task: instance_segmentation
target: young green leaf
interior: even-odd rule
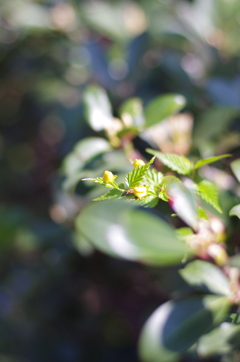
[[[230,307],[230,303],[226,297],[222,297],[211,295],[192,297],[175,301],[170,301],[161,305],[159,308],[154,311],[145,324],[140,336],[139,347],[140,357],[143,362],[173,362],[179,360],[183,352],[187,350],[196,343],[201,336],[210,331],[221,323],[225,319],[225,314]]]
[[[183,227],[176,229],[176,233],[179,238],[185,241],[186,241],[186,240],[189,236],[193,235],[193,232],[191,228],[187,227]]]
[[[153,157],[146,165],[137,167],[128,173],[125,179],[126,182],[128,187],[131,188],[138,186],[144,179],[144,177],[151,164],[154,162],[155,157]]]
[[[231,168],[238,181],[240,182],[240,159],[238,159],[234,161],[231,164]]]
[[[146,182],[150,187],[150,185],[155,186],[160,186],[161,183],[163,179],[163,174],[155,169],[148,169],[146,174],[145,177]]]
[[[212,163],[213,163],[224,158],[231,157],[231,155],[229,154],[224,154],[224,155],[213,157],[208,158],[200,160],[199,161],[195,163],[194,168],[195,169],[197,169],[204,166],[205,165]]]
[[[95,201],[99,201],[111,199],[117,199],[122,195],[122,191],[120,191],[116,189],[113,189],[109,191],[105,194],[101,196],[94,199],[92,200]]]
[[[141,199],[139,199],[135,198],[131,193],[131,195],[127,195],[122,199],[126,199],[128,201],[132,202],[137,205],[140,206],[146,207],[147,208],[151,208],[155,207],[158,203],[159,202],[159,198],[154,195],[147,196]]]
[[[217,189],[215,185],[209,181],[205,180],[202,180],[197,186],[197,191],[201,198],[212,206],[220,213],[222,213],[222,210],[219,204],[218,199],[218,193]]]
[[[105,186],[106,187],[119,190],[121,191],[119,187],[115,182],[110,182],[112,183],[108,182],[108,183],[104,181],[103,177],[98,177],[96,178],[85,178],[81,180],[84,181],[92,181]]]
[[[146,127],[149,127],[154,125],[158,123],[182,109],[185,106],[186,102],[185,98],[181,95],[175,94],[167,94],[158,97],[151,101],[147,106],[145,110]]]
[[[230,284],[227,278],[221,269],[211,263],[205,261],[199,260],[195,260],[186,265],[185,268],[180,270],[179,272],[182,277],[187,283],[200,289],[206,291],[206,288],[210,292],[221,295],[230,296],[231,294]]]
[[[238,216],[236,217],[240,218],[240,204],[235,206],[229,211],[229,216]]]
[[[180,174],[184,175],[188,175],[192,171],[193,167],[192,163],[184,156],[179,155],[175,154],[161,153],[163,152],[156,151],[152,149],[147,149],[146,151],[151,154],[157,157],[164,165],[168,166],[171,170],[175,171]]]
[[[197,210],[198,218],[201,219],[209,220],[208,216],[206,212],[203,208],[199,207],[198,208]]]

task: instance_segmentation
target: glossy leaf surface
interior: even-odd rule
[[[186,102],[185,98],[181,95],[175,94],[165,94],[167,95],[163,95],[156,98],[148,104],[145,110],[146,127],[149,127],[154,125],[181,110],[185,106]]]
[[[76,223],[77,229],[89,239],[96,248],[108,254],[132,260],[136,260],[155,265],[170,265],[180,263],[182,259],[189,251],[188,247],[180,240],[176,236],[175,231],[169,224],[157,217],[136,209],[129,203],[118,201],[107,201],[103,203],[94,203],[85,208],[77,218]]]
[[[225,297],[207,295],[175,301],[170,301],[162,305],[156,310],[153,313],[144,325],[139,344],[140,357],[143,362],[173,362],[179,359],[180,355],[189,348],[203,335],[208,332],[223,321],[227,310],[230,304]]]
[[[185,268],[178,271],[185,281],[191,285],[206,291],[206,288],[210,292],[221,295],[226,295],[226,296],[231,294],[230,286],[229,282],[227,278],[220,268],[215,265],[208,262],[199,260],[195,260],[186,265]]]

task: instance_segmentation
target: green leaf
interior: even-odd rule
[[[196,144],[202,144],[203,139],[207,140],[211,138],[216,137],[224,133],[225,130],[227,130],[229,124],[233,119],[235,117],[239,114],[239,110],[235,108],[231,107],[221,107],[209,109],[201,114],[199,118],[196,123],[196,127],[194,129],[194,139]]]
[[[193,235],[193,232],[191,228],[187,227],[181,227],[183,228],[178,228],[176,231],[178,237],[183,240],[186,241],[186,240],[189,236]]]
[[[122,104],[119,111],[121,119],[122,119],[126,127],[137,126],[137,127],[142,126],[145,122],[144,116],[143,113],[143,109],[142,100],[139,98],[131,98],[129,99],[128,99],[124,102]]]
[[[204,336],[200,338],[197,348],[197,352],[200,357],[204,358],[208,357],[212,355],[226,355],[235,350],[239,348],[240,344],[240,327],[231,324],[224,321],[220,326]]]
[[[240,204],[235,206],[229,211],[229,216],[238,216],[236,217],[240,218]]]
[[[146,122],[145,126],[148,127],[152,126],[162,121],[168,117],[176,113],[181,110],[185,106],[186,102],[185,98],[181,95],[175,94],[166,94],[161,96],[160,96],[151,101],[147,106],[145,110],[145,116]]]
[[[209,181],[205,180],[203,180],[197,185],[197,189],[200,196],[200,197],[212,206],[220,213],[222,213],[222,210],[219,204],[218,199],[218,191],[215,185]]]
[[[93,201],[99,201],[111,199],[116,199],[120,198],[121,194],[122,196],[122,191],[116,190],[118,189],[114,189],[107,192],[107,193],[97,198],[93,199]]]
[[[126,183],[129,188],[133,188],[139,185],[144,179],[144,177],[147,171],[150,166],[154,161],[155,157],[153,157],[146,165],[137,167],[128,173],[125,179]]]
[[[152,149],[146,149],[147,152],[157,157],[163,164],[167,166],[174,171],[175,171],[180,174],[185,175],[189,174],[192,171],[193,167],[192,163],[184,156],[182,156],[175,154],[162,153],[158,151],[156,151]]]
[[[238,313],[231,313],[227,321],[234,325],[239,326],[240,326],[240,314]]]
[[[208,158],[200,160],[199,161],[195,163],[194,168],[195,169],[197,169],[204,166],[205,165],[212,163],[213,163],[224,158],[231,157],[231,155],[229,154],[224,154],[224,155],[213,157]]]
[[[180,270],[179,272],[182,277],[185,281],[191,285],[206,291],[206,290],[213,293],[228,296],[232,295],[229,282],[227,278],[220,268],[208,262],[199,260],[195,260],[186,265],[185,268]]]
[[[175,231],[171,226],[161,219],[156,216],[137,209],[130,203],[119,200],[117,201],[106,201],[103,203],[93,203],[84,208],[76,220],[77,230],[86,236],[96,248],[110,255],[131,260],[137,260],[152,265],[170,265],[179,264],[185,255],[190,253],[189,247],[183,242],[176,237]]]
[[[155,186],[160,186],[161,183],[163,179],[163,174],[155,169],[148,169],[146,174],[145,177],[146,182],[150,187],[150,185]]]
[[[142,206],[147,208],[151,208],[155,207],[158,203],[159,202],[159,198],[154,195],[152,195],[142,198],[143,199],[139,199],[135,198],[132,194],[130,195],[125,195],[123,199],[134,203],[135,205]]]
[[[197,210],[197,214],[199,219],[202,219],[209,220],[208,216],[204,209],[203,209],[200,207],[198,207]]]
[[[74,146],[73,151],[64,158],[62,168],[65,174],[71,175],[77,171],[82,170],[86,163],[91,161],[95,157],[103,153],[111,150],[111,146],[110,146],[109,142],[102,138],[98,137],[87,137],[79,142]]]
[[[108,182],[108,183],[104,181],[103,177],[98,177],[96,178],[85,178],[81,180],[84,181],[92,181],[96,183],[100,184],[106,187],[114,189],[119,190],[119,189],[118,185],[114,182]]]
[[[90,85],[86,90],[84,94],[84,101],[87,121],[91,128],[96,131],[100,131],[107,128],[112,121],[113,115],[112,117],[112,112],[111,105],[109,101],[108,97],[104,89],[96,85]]]
[[[170,301],[161,305],[158,309],[154,311],[145,324],[140,337],[139,346],[140,357],[143,362],[173,362],[179,359],[182,353],[195,344],[200,337],[211,330],[222,322],[225,318],[225,314],[229,307],[229,302],[226,297],[208,295],[174,301]]]
[[[128,10],[127,4],[118,3],[114,2],[98,1],[91,2],[90,0],[85,2],[81,3],[81,15],[83,16],[84,24],[86,23],[89,27],[94,29],[96,33],[104,36],[111,40],[119,42],[124,42],[135,36],[136,36],[127,25],[125,19],[126,13]],[[136,5],[139,10],[141,13],[141,9],[139,5]]]
[[[183,185],[178,182],[173,181],[168,185],[167,192],[170,199],[169,200],[170,205],[177,215],[183,220],[190,226],[197,231],[198,226],[197,207],[196,199],[194,193]]]
[[[236,159],[238,160],[233,161],[230,166],[231,166],[231,168],[238,181],[240,182],[240,159]]]

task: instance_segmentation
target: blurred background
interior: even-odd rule
[[[140,0],[136,1],[104,0],[68,0],[1,0],[0,8],[0,195],[0,362],[77,362],[81,361],[102,362],[138,362],[136,343],[141,326],[152,310],[171,296],[172,289],[177,296],[177,281],[168,269],[168,279],[162,278],[159,270],[148,269],[139,264],[114,259],[93,251],[90,245],[81,240],[74,230],[74,218],[80,209],[93,197],[85,185],[81,185],[75,194],[67,193],[62,186],[69,164],[68,156],[77,142],[87,137],[104,135],[86,122],[83,104],[83,94],[89,84],[97,84],[106,89],[116,116],[121,103],[130,97],[140,97],[145,105],[156,96],[166,93],[177,93],[186,97],[185,117],[188,137],[184,141],[184,150],[164,140],[155,140],[161,150],[188,154],[189,150],[199,156],[232,152],[236,158],[240,156],[240,125],[239,121],[240,105],[240,0]],[[222,204],[231,206],[240,192],[230,193],[235,186],[233,177],[222,170],[211,168],[206,176],[217,182],[222,192]],[[143,151],[151,134],[134,140],[135,148]],[[233,245],[237,236],[232,234]]]

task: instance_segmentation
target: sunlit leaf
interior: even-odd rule
[[[198,206],[197,212],[198,218],[201,219],[209,220],[209,218],[206,212],[203,208],[199,207]]]
[[[224,158],[231,157],[231,155],[230,154],[226,154],[224,155],[213,157],[208,158],[200,160],[194,165],[194,169],[197,169],[204,166],[205,165],[212,163],[213,163]]]
[[[209,181],[205,180],[202,180],[198,185],[198,190],[200,197],[212,206],[220,213],[222,213],[222,210],[219,204],[218,199],[218,191],[215,185]]]
[[[103,177],[99,177],[95,178],[85,178],[81,180],[84,181],[92,181],[99,184],[104,186],[110,188],[114,189],[119,190],[119,189],[118,185],[114,182],[108,182],[104,181]]]
[[[179,184],[179,182],[172,181],[168,186],[167,193],[169,197],[169,202],[175,213],[191,227],[196,230],[198,227],[197,206],[196,199],[194,193],[183,185]]]
[[[122,193],[123,192],[116,189],[113,189],[111,190],[105,194],[97,198],[93,199],[93,201],[99,201],[111,199],[118,199],[121,195]]]
[[[128,174],[125,179],[126,182],[128,187],[131,188],[138,186],[143,180],[146,173],[150,166],[154,161],[155,157],[153,157],[146,165],[137,167],[135,168],[129,173]]]
[[[145,179],[148,185],[156,186],[160,185],[163,179],[163,174],[155,169],[148,169],[146,175],[145,174]]]
[[[233,161],[230,166],[231,166],[231,168],[238,181],[240,182],[240,159],[236,159],[238,160]]]
[[[143,362],[173,362],[179,359],[182,353],[191,347],[203,335],[218,325],[224,320],[226,311],[229,307],[229,302],[226,297],[208,295],[204,296],[195,297],[174,301],[170,301],[161,305],[158,309],[154,311],[145,324],[140,337],[139,346],[140,357]]]
[[[229,211],[229,215],[232,216],[238,216],[236,217],[240,218],[240,204],[235,206]]]
[[[171,226],[161,219],[144,211],[135,209],[131,203],[118,200],[119,201],[106,201],[103,203],[92,203],[82,210],[76,221],[77,230],[85,235],[96,248],[110,255],[128,259],[141,261],[148,264],[157,265],[168,265],[179,264],[185,255],[191,253],[186,244],[177,238],[174,230]]]
[[[121,119],[123,120],[126,127],[137,126],[142,126],[145,122],[144,116],[143,113],[143,109],[142,100],[139,98],[129,98],[122,104],[119,111]]]
[[[183,270],[182,268],[179,272],[185,281],[191,285],[206,291],[206,288],[210,292],[221,295],[225,295],[227,296],[231,295],[231,291],[229,282],[227,278],[220,268],[213,264],[205,261],[200,260],[196,260],[187,264]]]
[[[64,159],[62,167],[63,171],[68,175],[72,174],[77,171],[81,170],[85,164],[95,157],[100,154],[111,150],[111,146],[110,146],[109,142],[102,138],[98,137],[87,137],[77,143],[74,147],[73,151],[67,155]]]
[[[184,156],[179,155],[175,154],[161,153],[163,152],[156,151],[152,149],[147,149],[146,151],[151,154],[157,157],[163,164],[167,166],[174,171],[175,171],[180,174],[185,175],[189,174],[192,170],[193,167],[191,162]]]
[[[146,127],[149,127],[154,125],[174,114],[181,110],[185,106],[186,102],[185,98],[181,95],[175,94],[166,94],[161,96],[160,96],[151,101],[147,106],[145,110]]]
[[[224,321],[220,326],[209,333],[201,337],[198,343],[197,350],[198,355],[203,358],[213,355],[224,355],[228,354],[234,350],[239,348],[240,344],[240,327],[231,324]]]
[[[108,128],[109,124],[111,124],[113,118],[112,113],[111,105],[109,101],[108,97],[104,89],[96,85],[90,85],[86,90],[84,94],[84,101],[86,113],[86,119],[89,124],[93,130],[98,131]]]
[[[178,228],[176,231],[178,237],[185,241],[187,237],[193,235],[193,232],[191,228],[187,227],[181,227],[183,228]]]
[[[125,195],[123,199],[129,201],[129,202],[133,202],[135,205],[142,206],[147,208],[151,208],[155,207],[158,203],[159,202],[159,198],[154,195],[147,196],[141,199],[137,199],[134,195],[127,195],[126,197]]]

